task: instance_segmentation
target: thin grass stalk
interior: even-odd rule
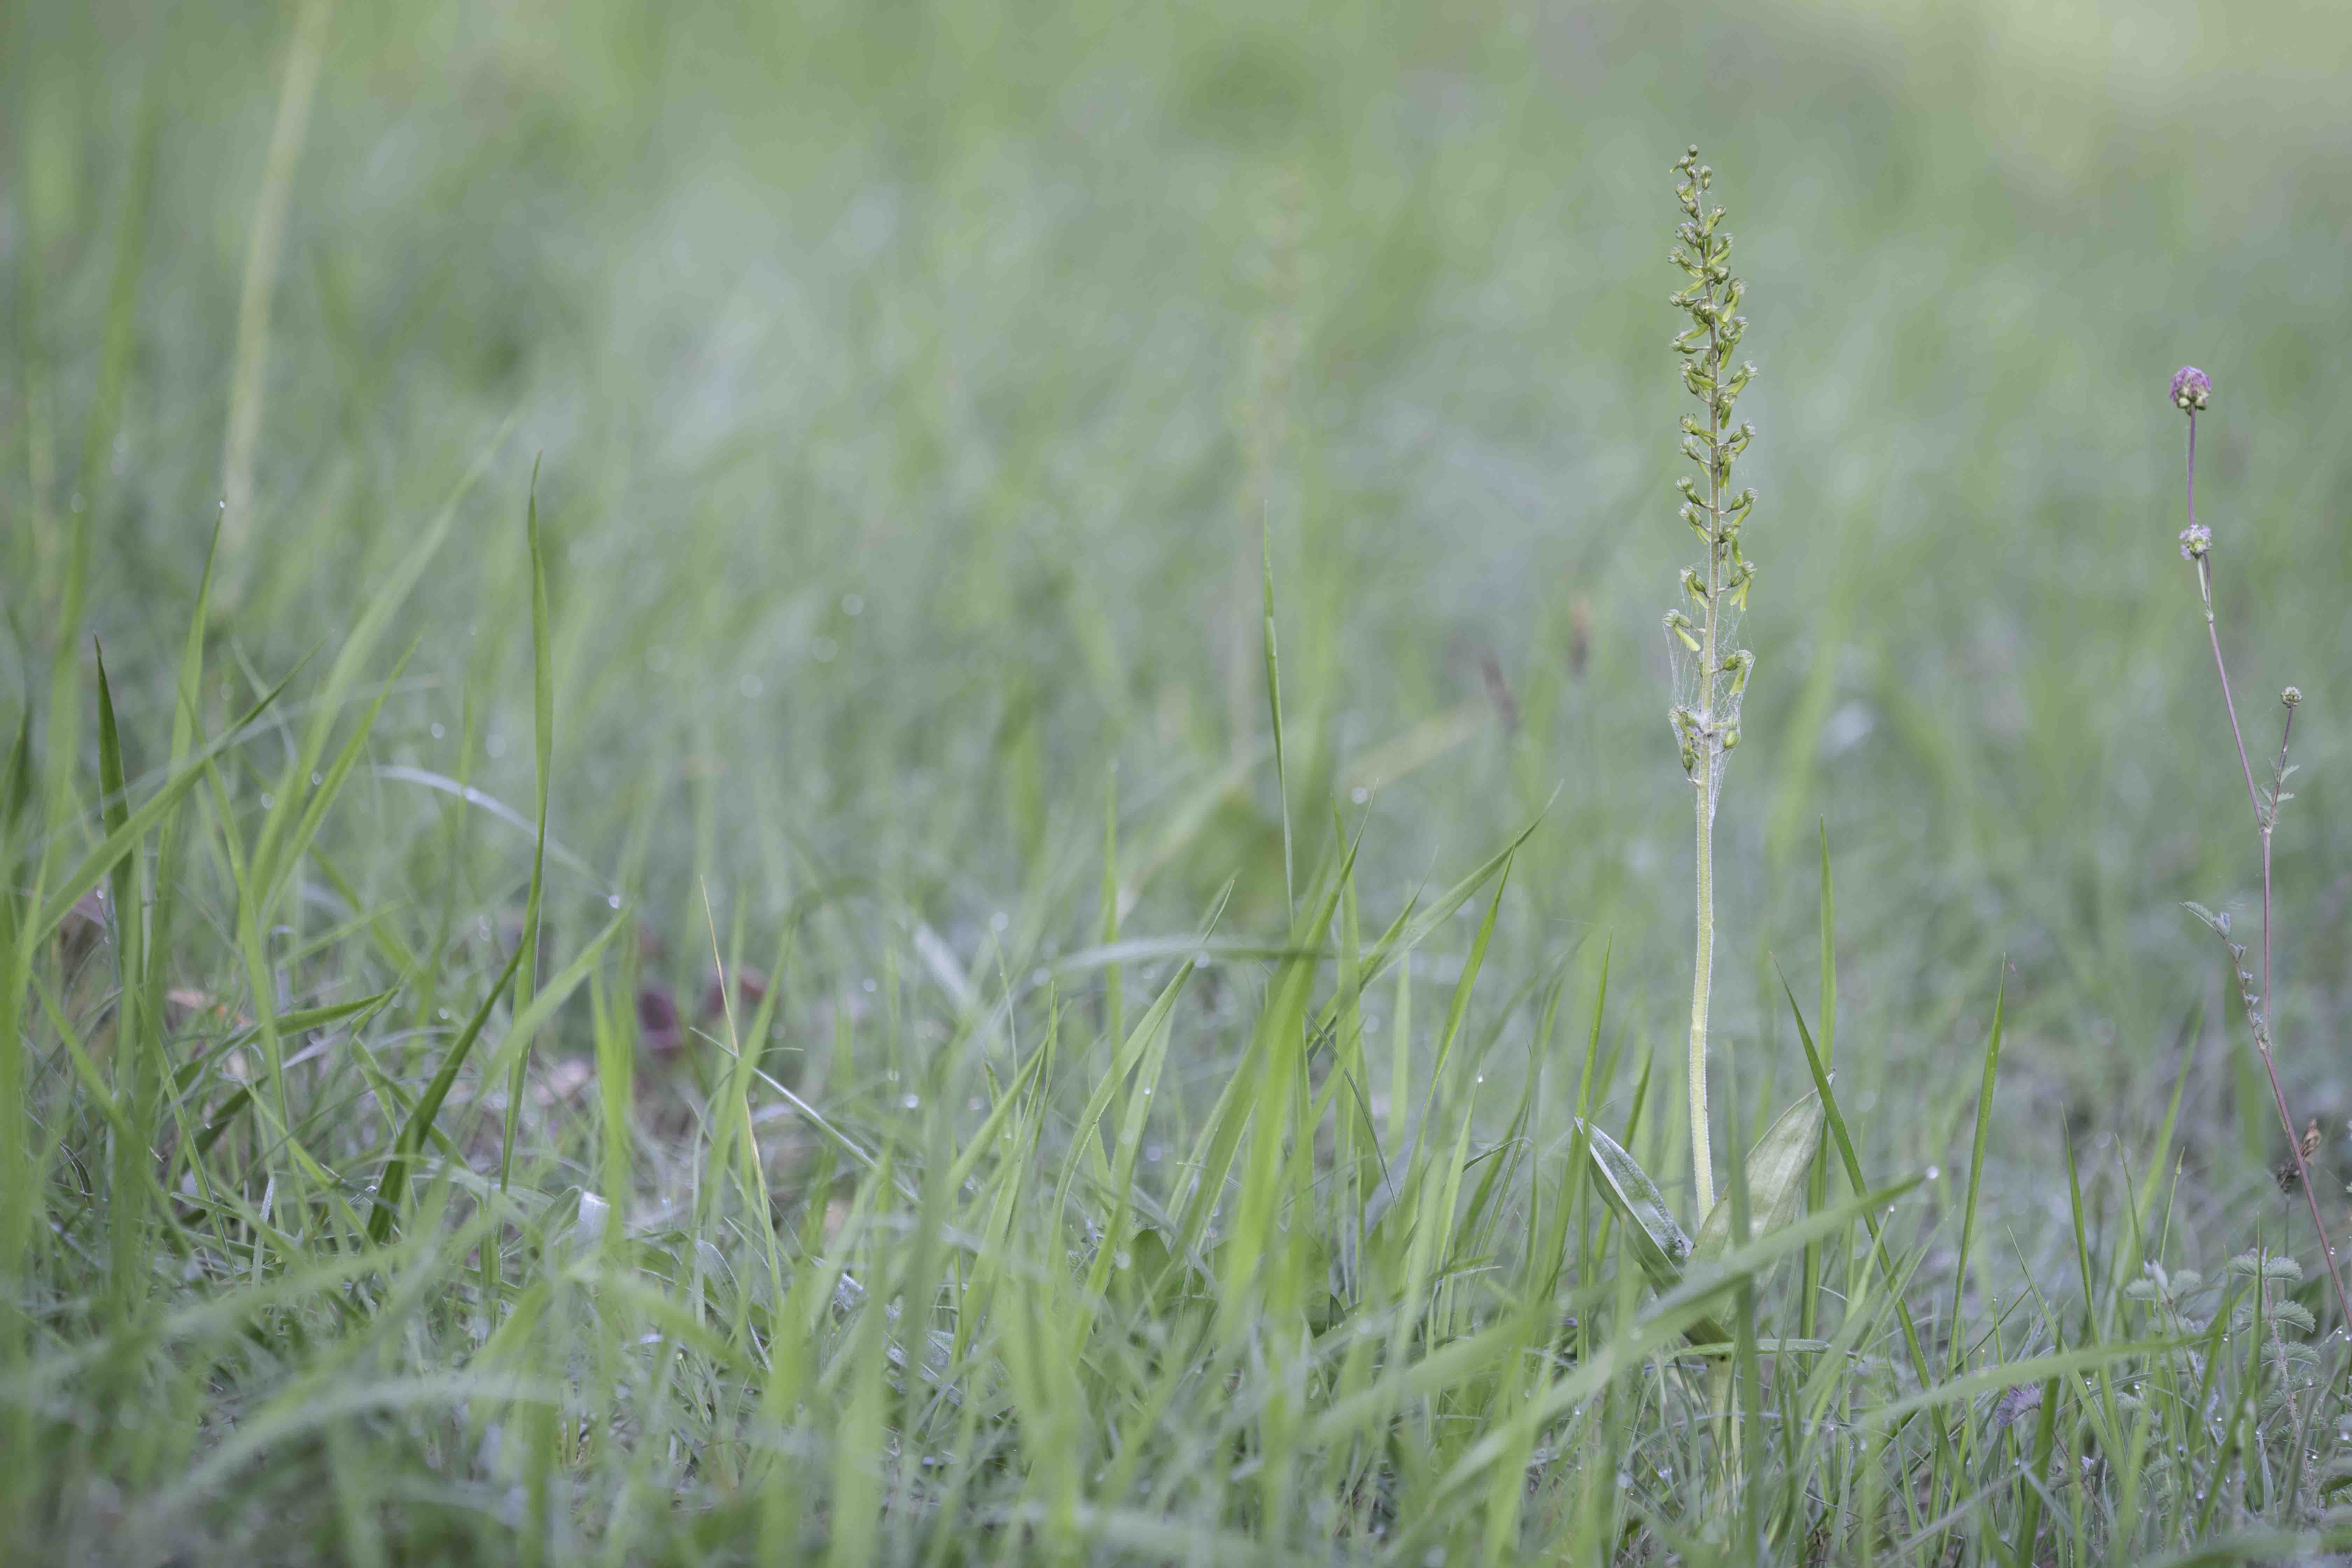
[[[2347,1297],[2332,1240],[2316,1200],[2307,1163],[2276,1068],[2270,1037],[2273,1017],[2273,836],[2284,790],[2294,713],[2301,694],[2291,686],[2281,694],[2285,714],[2274,780],[2267,797],[2255,782],[2219,637],[2212,586],[2211,532],[2195,521],[2194,502],[2196,414],[2209,404],[2210,379],[2193,367],[2185,367],[2173,377],[2172,400],[2188,416],[2188,450],[2185,482],[2189,524],[2180,536],[2181,550],[2196,569],[2204,619],[2235,747],[2254,816],[2262,864],[2259,991],[2241,989],[2252,1040],[2263,1064],[2298,1187],[2302,1190],[2347,1333],[2352,1333],[2352,1297]],[[2226,922],[2216,921],[2214,929],[2228,942]]]

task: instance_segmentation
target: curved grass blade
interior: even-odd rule
[[[24,940],[36,944],[59,927],[80,899],[110,873],[118,861],[204,776],[210,761],[229,745],[281,695],[295,671],[291,672],[267,693],[226,733],[210,742],[184,766],[174,772],[154,795],[113,829],[43,901]]]
[[[394,1150],[379,1185],[367,1226],[370,1239],[380,1246],[390,1237],[399,1201],[405,1189],[410,1167],[475,1041],[478,1037],[499,999],[516,974],[523,957],[524,944],[518,942],[503,969],[452,1047],[395,1141]]]

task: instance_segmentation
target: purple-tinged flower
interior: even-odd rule
[[[2207,555],[2210,549],[2212,537],[2210,528],[2201,524],[2195,524],[2182,531],[2179,536],[2181,555],[2186,560],[2199,560]]]
[[[2211,391],[2211,383],[2207,374],[2193,366],[2183,366],[2171,377],[2169,396],[2174,405],[2184,413],[2192,414],[2203,410],[2208,405]]]

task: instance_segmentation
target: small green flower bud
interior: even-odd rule
[[[2293,686],[2287,686],[2281,693],[2280,700],[2283,705],[2290,709],[2295,707],[2302,700],[2302,694],[2298,689]]]

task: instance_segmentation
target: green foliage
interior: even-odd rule
[[[2147,345],[2230,322],[2228,468],[2259,443],[2300,453],[2245,552],[2313,671],[2347,665],[2323,268],[2345,221],[2331,90],[2259,75],[2283,37],[2262,14],[2141,35],[2129,68],[2039,9],[1609,7],[1566,20],[1510,8],[678,7],[592,0],[571,7],[14,8],[0,92],[0,1554],[37,1562],[2090,1562],[2284,1560],[2343,1547],[2345,1341],[2229,1085],[2262,1079],[2192,1025],[2208,958],[2159,915],[2239,873],[2186,832],[2234,783],[2171,729],[2200,673],[2173,661],[2156,420],[2140,418]],[[1759,463],[1790,526],[1749,623],[1792,675],[1751,695],[1759,827],[1726,824],[1718,876],[1744,914],[1714,988],[1722,1201],[1698,1203],[1679,1097],[1680,846],[1645,611],[1674,541],[1629,524],[1668,476],[1652,181],[1691,133],[1740,170],[1743,269],[1770,288]],[[2281,876],[2321,878],[2340,849],[2324,689],[2314,689]],[[2336,1012],[2333,915],[2282,946],[2281,1047]],[[1769,963],[1819,949],[1820,1042]],[[2340,23],[2295,18],[2294,58],[2332,58]],[[1704,96],[1664,87],[1680,58],[1729,73]]]

